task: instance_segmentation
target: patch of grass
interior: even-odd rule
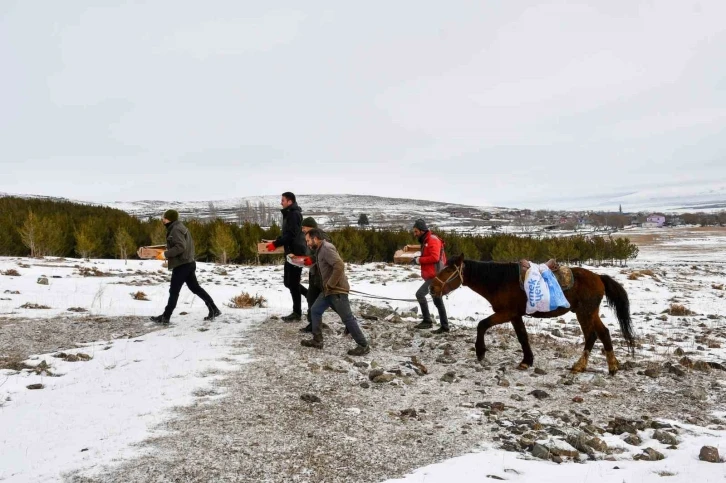
[[[628,280],[638,280],[644,276],[648,276],[655,280],[659,280],[655,273],[649,269],[642,270],[636,270],[632,272],[627,276]]]
[[[19,308],[30,309],[50,309],[51,307],[44,305],[33,303],[28,302],[19,307]]]
[[[149,301],[149,300],[146,294],[142,291],[138,291],[130,294],[131,296],[134,300]]]
[[[716,290],[724,290],[724,284],[712,284],[712,288]]]
[[[105,277],[110,276],[110,274],[102,271],[95,267],[89,267],[81,266],[77,268],[78,274],[84,277]]]
[[[662,312],[674,316],[681,316],[694,315],[695,313],[683,305],[682,304],[672,303],[669,308]]]
[[[87,312],[87,309],[80,307],[71,307],[66,310],[70,312],[75,312],[80,313]]]
[[[249,308],[257,306],[261,308],[266,306],[265,305],[267,301],[263,296],[256,295],[252,296],[245,292],[235,297],[231,298],[227,306],[231,308]]]
[[[21,275],[17,270],[13,269],[7,269],[7,270],[0,272],[3,274],[1,275],[10,276],[19,276]]]
[[[675,473],[663,470],[664,471],[656,471],[655,473],[662,477],[675,476],[678,474],[676,473]]]

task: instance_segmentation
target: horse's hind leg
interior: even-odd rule
[[[615,375],[619,368],[619,364],[614,354],[612,342],[609,329],[605,326],[597,313],[595,313],[593,319],[593,326],[599,338],[603,344],[608,365],[608,369],[610,376]]]
[[[586,314],[582,313],[577,313],[577,318],[582,330],[585,340],[585,345],[584,350],[581,356],[573,366],[571,370],[574,373],[584,372],[587,367],[591,351],[598,337],[597,333],[594,329],[592,319],[594,314],[590,313]]]
[[[528,334],[523,320],[521,316],[513,318],[511,321],[523,351],[523,359],[518,368],[522,370],[525,370],[533,366],[534,360],[530,344],[528,338]]]

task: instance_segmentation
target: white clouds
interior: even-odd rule
[[[92,167],[112,165],[118,161],[151,166],[144,181],[120,172],[113,180],[125,188],[114,199],[148,198],[151,185],[156,198],[200,199],[285,192],[292,179],[315,192],[344,192],[423,197],[466,203],[511,202],[521,177],[536,177],[542,190],[567,183],[584,194],[594,166],[610,166],[597,177],[602,192],[650,181],[648,166],[657,163],[663,180],[695,164],[701,177],[726,179],[726,168],[716,162],[726,150],[726,98],[725,33],[726,3],[716,1],[690,2],[617,1],[588,6],[566,2],[425,4],[410,2],[326,5],[285,3],[272,9],[261,3],[239,1],[125,3],[99,9],[79,0],[69,5],[50,5],[42,18],[27,4],[19,4],[0,19],[0,65],[9,67],[0,80],[0,162],[14,175],[0,180],[0,191],[82,196],[61,177],[25,172],[28,162],[41,166],[61,161],[69,168],[84,166],[88,197],[103,197],[109,188],[93,188],[106,172]],[[183,169],[183,176],[193,178],[214,173],[215,183],[168,182],[168,165]],[[441,172],[469,175],[455,181]]]

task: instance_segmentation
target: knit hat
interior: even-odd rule
[[[176,210],[170,209],[164,213],[163,218],[167,219],[171,222],[177,221],[179,218],[179,214]]]
[[[426,222],[421,218],[420,218],[415,221],[413,228],[417,228],[421,231],[427,231],[428,229]]]
[[[317,228],[318,226],[314,218],[310,217],[307,217],[302,220],[302,226],[304,227]]]

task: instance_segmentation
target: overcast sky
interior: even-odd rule
[[[630,191],[665,184],[726,180],[726,1],[651,0],[534,2],[516,1],[410,1],[328,2],[211,0],[97,1],[73,0],[36,2],[3,0],[0,4],[0,192],[41,194],[93,201],[220,199],[294,191],[298,193],[344,193],[410,197],[471,204],[520,206],[532,200]]]

